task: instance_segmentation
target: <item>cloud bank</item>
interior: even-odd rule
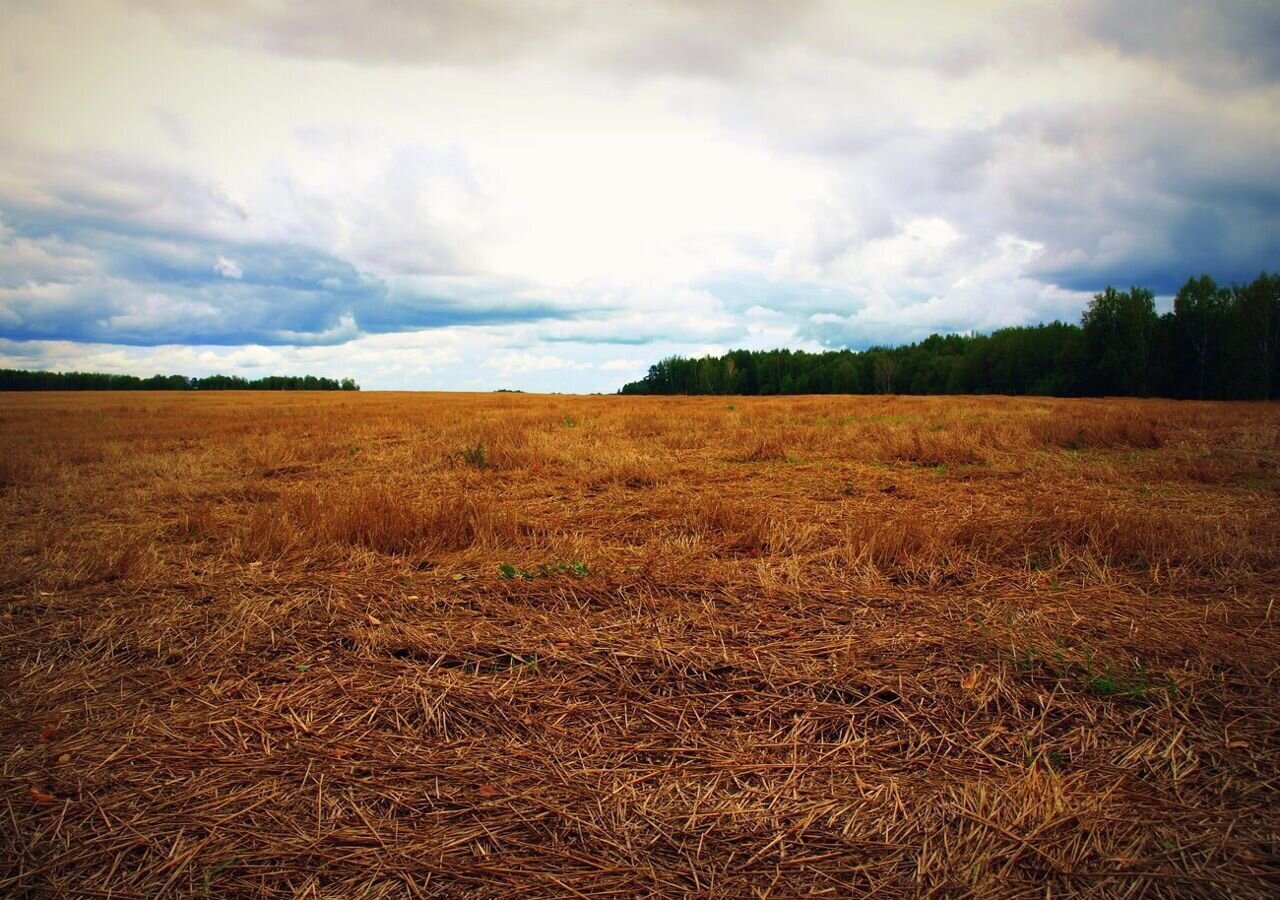
[[[368,387],[610,390],[662,355],[744,346],[853,347],[1077,316],[1089,294],[1107,284],[1144,284],[1166,296],[1194,272],[1243,281],[1280,262],[1280,8],[1268,2],[1048,3],[1003,0],[960,5],[906,1],[889,9],[834,2],[606,2],[274,3],[144,0],[82,4],[15,2],[0,11],[0,276],[0,365],[135,371],[352,374]]]

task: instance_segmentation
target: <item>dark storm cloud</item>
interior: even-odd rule
[[[301,241],[257,238],[249,211],[215,185],[166,168],[104,155],[89,161],[53,154],[37,157],[0,142],[0,153],[12,178],[0,182],[0,337],[12,340],[72,340],[143,346],[180,343],[211,345],[341,344],[357,336],[456,325],[494,325],[570,315],[545,298],[529,296],[527,287],[511,279],[451,277],[436,283],[429,277],[411,283],[362,271],[346,259]],[[376,254],[410,253],[391,239]],[[426,244],[419,240],[419,257],[430,259]],[[420,260],[407,272],[422,275]]]
[[[1071,13],[1085,34],[1125,55],[1146,58],[1177,69],[1186,78],[1219,88],[1242,82],[1272,82],[1280,75],[1280,5],[1271,0],[1200,0],[1196,2],[1169,2],[1165,0],[1129,0],[1120,3],[1097,0],[1074,7]]]
[[[453,325],[525,322],[566,314],[545,301],[524,299],[516,292],[488,296],[464,289],[432,294],[390,285],[331,255],[304,246],[278,243],[233,243],[186,237],[103,230],[99,224],[67,220],[56,225],[43,215],[37,228],[24,228],[22,216],[9,215],[0,244],[0,337],[15,340],[53,339],[139,345],[194,343],[207,345],[344,343],[362,333],[396,332]]]
[[[1047,280],[1070,289],[1095,290],[1107,284],[1141,284],[1169,294],[1190,275],[1208,271],[1225,280],[1245,280],[1280,261],[1280,142],[1274,134],[1259,134],[1254,124],[1233,121],[1209,108],[1178,106],[1135,111],[1074,110],[1007,123],[993,138],[992,169],[1005,203],[989,205],[1000,227],[1045,245],[1045,255],[1032,271]],[[1043,163],[1023,168],[1003,165],[1000,155],[1017,151],[1022,158],[1041,155]],[[1072,135],[1068,143],[1056,143],[1055,133]]]
[[[1211,84],[1274,79],[1280,72],[1280,7],[1270,0],[1094,0],[1066,5],[972,4],[954,21],[956,27],[938,32],[932,26],[945,4],[904,0],[891,9],[807,0],[781,4],[772,0],[617,0],[431,0],[415,4],[390,0],[320,0],[263,4],[249,0],[131,0],[183,32],[284,55],[367,64],[416,65],[488,65],[533,56],[576,60],[588,66],[662,77],[684,73],[769,79],[766,54],[798,50],[814,58],[856,59],[879,69],[922,68],[955,78],[1023,57],[1040,57],[1091,43],[1179,69],[1189,78]],[[916,23],[887,39],[883,25],[895,13]],[[829,27],[824,13],[844,13],[838,27]]]
[[[926,276],[943,267],[963,272],[965,260],[976,261],[983,245],[1009,234],[1042,245],[1042,253],[1026,270],[1044,282],[1071,290],[1093,292],[1108,284],[1148,286],[1160,293],[1173,293],[1188,276],[1208,271],[1224,281],[1247,280],[1280,263],[1280,135],[1273,122],[1237,114],[1216,95],[1171,98],[1155,95],[1142,103],[1064,102],[1046,98],[1043,104],[1007,116],[990,126],[942,129],[896,127],[878,130],[878,142],[852,124],[826,127],[806,144],[793,135],[787,141],[796,152],[808,152],[849,175],[841,193],[858,213],[854,229],[828,228],[813,258],[825,264],[892,232],[912,218],[938,216],[955,226],[963,237],[943,254],[920,259],[905,273]],[[909,286],[902,284],[898,296],[911,303]]]
[[[305,3],[262,4],[243,0],[227,0],[214,4],[194,0],[136,0],[138,5],[154,11],[175,27],[192,30],[210,38],[296,56],[337,59],[360,63],[429,65],[466,63],[508,57],[550,40],[572,24],[575,4],[553,0],[529,0],[515,4],[501,0],[467,0],[463,2],[399,2],[395,0],[324,0]]]
[[[361,64],[425,66],[508,63],[529,57],[575,59],[586,66],[659,76],[694,73],[721,76],[741,74],[768,48],[784,46],[794,26],[819,4],[813,0],[779,3],[769,0],[703,0],[697,4],[673,0],[592,0],[461,0],[408,3],[391,0],[324,1],[267,5],[239,0],[210,4],[193,0],[135,0],[174,26],[217,40],[291,56],[339,60]]]

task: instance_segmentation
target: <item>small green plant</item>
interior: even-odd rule
[[[485,446],[482,442],[478,442],[474,447],[466,448],[460,453],[460,457],[465,464],[478,468],[485,468],[487,465],[487,459]]]
[[[571,428],[576,427],[577,423],[576,419],[570,416],[565,416],[562,420],[562,426],[567,428]]]
[[[1033,646],[1022,649],[1015,648],[1012,654],[1013,667],[1019,674],[1029,677],[1048,677],[1063,683],[1074,683],[1081,689],[1099,698],[1111,698],[1139,703],[1150,702],[1153,698],[1153,693],[1163,688],[1171,698],[1179,695],[1175,679],[1166,678],[1164,682],[1156,682],[1140,660],[1120,667],[1109,659],[1096,660],[1093,648],[1083,648],[1084,663],[1072,661],[1061,648],[1067,644],[1062,635],[1056,640],[1060,647],[1047,656]]]
[[[1138,702],[1144,702],[1151,699],[1151,693],[1162,687],[1172,697],[1176,697],[1178,692],[1176,681],[1168,677],[1163,685],[1155,684],[1142,661],[1136,662],[1125,671],[1120,671],[1108,660],[1100,672],[1092,672],[1091,667],[1087,669],[1082,681],[1086,689],[1098,696],[1107,697],[1117,697]]]
[[[1061,751],[1051,748],[1047,750],[1035,751],[1029,747],[1023,754],[1024,764],[1029,768],[1034,767],[1037,763],[1052,771],[1061,772],[1065,769],[1067,759]]]
[[[490,674],[499,674],[511,672],[528,671],[534,674],[538,673],[538,658],[536,654],[524,655],[509,651],[503,651],[483,662],[477,662],[476,667],[476,673],[480,674],[486,670]]]
[[[220,862],[207,871],[203,879],[202,886],[202,892],[203,896],[209,896],[211,892],[213,882],[223,873],[236,864],[237,860],[233,858]]]
[[[578,578],[589,574],[589,568],[585,563],[574,561],[567,563],[541,564],[534,570],[523,569],[507,563],[500,564],[498,568],[500,577],[504,579],[515,579],[532,580],[538,578],[546,578],[562,574],[568,574]]]
[[[1084,685],[1091,693],[1101,697],[1108,697],[1113,696],[1121,692],[1121,686],[1114,675],[1107,671],[1107,672],[1085,676]]]
[[[1015,648],[1013,655],[1013,659],[1015,666],[1020,673],[1027,674],[1042,668],[1044,661],[1035,647],[1030,646],[1021,651]]]

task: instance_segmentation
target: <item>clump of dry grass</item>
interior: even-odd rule
[[[979,445],[968,439],[966,435],[937,426],[928,428],[895,429],[880,437],[880,456],[888,460],[904,462],[926,467],[979,464],[984,461]]]
[[[585,480],[588,485],[594,487],[609,485],[616,485],[630,489],[641,489],[651,487],[659,483],[662,473],[653,458],[636,453],[614,454],[603,457],[593,456],[586,468]]]
[[[96,559],[88,579],[97,582],[141,582],[155,569],[155,561],[150,542],[138,539],[126,540],[114,550]]]
[[[209,537],[215,534],[219,524],[219,517],[214,504],[207,499],[189,501],[179,512],[176,519],[169,531],[174,537],[189,539],[199,539]]]
[[[1033,425],[1033,433],[1045,444],[1068,449],[1094,449],[1117,448],[1156,449],[1162,446],[1164,441],[1161,425],[1153,415],[1129,412],[1125,415],[1095,409],[1052,415]]]
[[[786,440],[782,432],[776,429],[762,429],[758,428],[747,432],[742,439],[741,452],[733,458],[745,462],[760,462],[787,461],[788,457]]]
[[[714,544],[718,544],[725,550],[758,556],[769,548],[769,523],[767,513],[755,507],[717,495],[692,498],[687,514],[688,527],[691,532]]]
[[[465,550],[477,544],[497,544],[514,539],[516,529],[506,512],[479,495],[445,495],[414,501],[392,485],[378,484],[355,490],[333,501],[312,494],[306,501],[307,518],[312,534],[390,554]]]
[[[276,503],[264,503],[253,507],[241,525],[236,543],[236,556],[243,561],[258,562],[283,558],[304,546],[304,537],[301,527]]]
[[[943,523],[925,521],[916,516],[895,515],[883,518],[861,518],[848,524],[837,547],[840,563],[856,573],[871,574],[899,583],[936,583],[952,571],[955,560],[954,529]]]
[[[1128,570],[1165,572],[1185,570],[1208,574],[1224,570],[1253,571],[1273,565],[1280,557],[1264,535],[1266,529],[1249,512],[1232,519],[1210,518],[1194,513],[1172,514],[1166,510],[1036,497],[1028,509],[1011,515],[1008,511],[989,519],[971,519],[954,531],[954,541],[987,561],[1067,566],[1084,558],[1089,566],[1119,566]]]
[[[494,546],[517,539],[517,527],[508,512],[477,493],[414,497],[393,484],[371,483],[335,490],[302,492],[277,503],[258,505],[245,522],[240,537],[240,557],[254,560],[279,559],[301,549],[335,544],[363,548],[387,555],[425,554],[466,550],[478,545]]]
[[[1272,608],[1280,537],[1280,414],[1274,406],[998,398],[589,398],[379,394],[0,397],[0,864],[0,895],[111,894],[115,896],[551,896],[1063,895],[1271,897],[1277,875],[1274,755],[1280,613]],[[458,455],[483,444],[483,465]]]
[[[29,458],[25,456],[0,457],[0,489],[11,487],[24,483],[30,476],[31,468],[28,463]]]

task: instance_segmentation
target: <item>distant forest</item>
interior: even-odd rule
[[[238,376],[214,375],[203,377],[190,377],[179,375],[156,375],[145,378],[129,375],[76,372],[50,372],[0,369],[0,391],[55,391],[59,390],[92,391],[166,390],[171,391],[204,390],[278,390],[359,391],[359,386],[352,378],[336,379],[313,376],[268,376],[256,379],[247,379]]]
[[[1092,297],[1079,326],[1061,322],[996,330],[991,334],[937,335],[907,346],[813,353],[783,349],[764,351],[735,350],[718,357],[667,358],[652,366],[644,379],[623,386],[619,394],[743,394],[751,395],[829,393],[990,394],[1069,396],[1150,396],[1209,399],[1272,399],[1280,382],[1280,274],[1264,273],[1247,285],[1220,286],[1208,275],[1188,280],[1176,295],[1172,312],[1157,315],[1152,291],[1137,287],[1122,292],[1110,287]]]

